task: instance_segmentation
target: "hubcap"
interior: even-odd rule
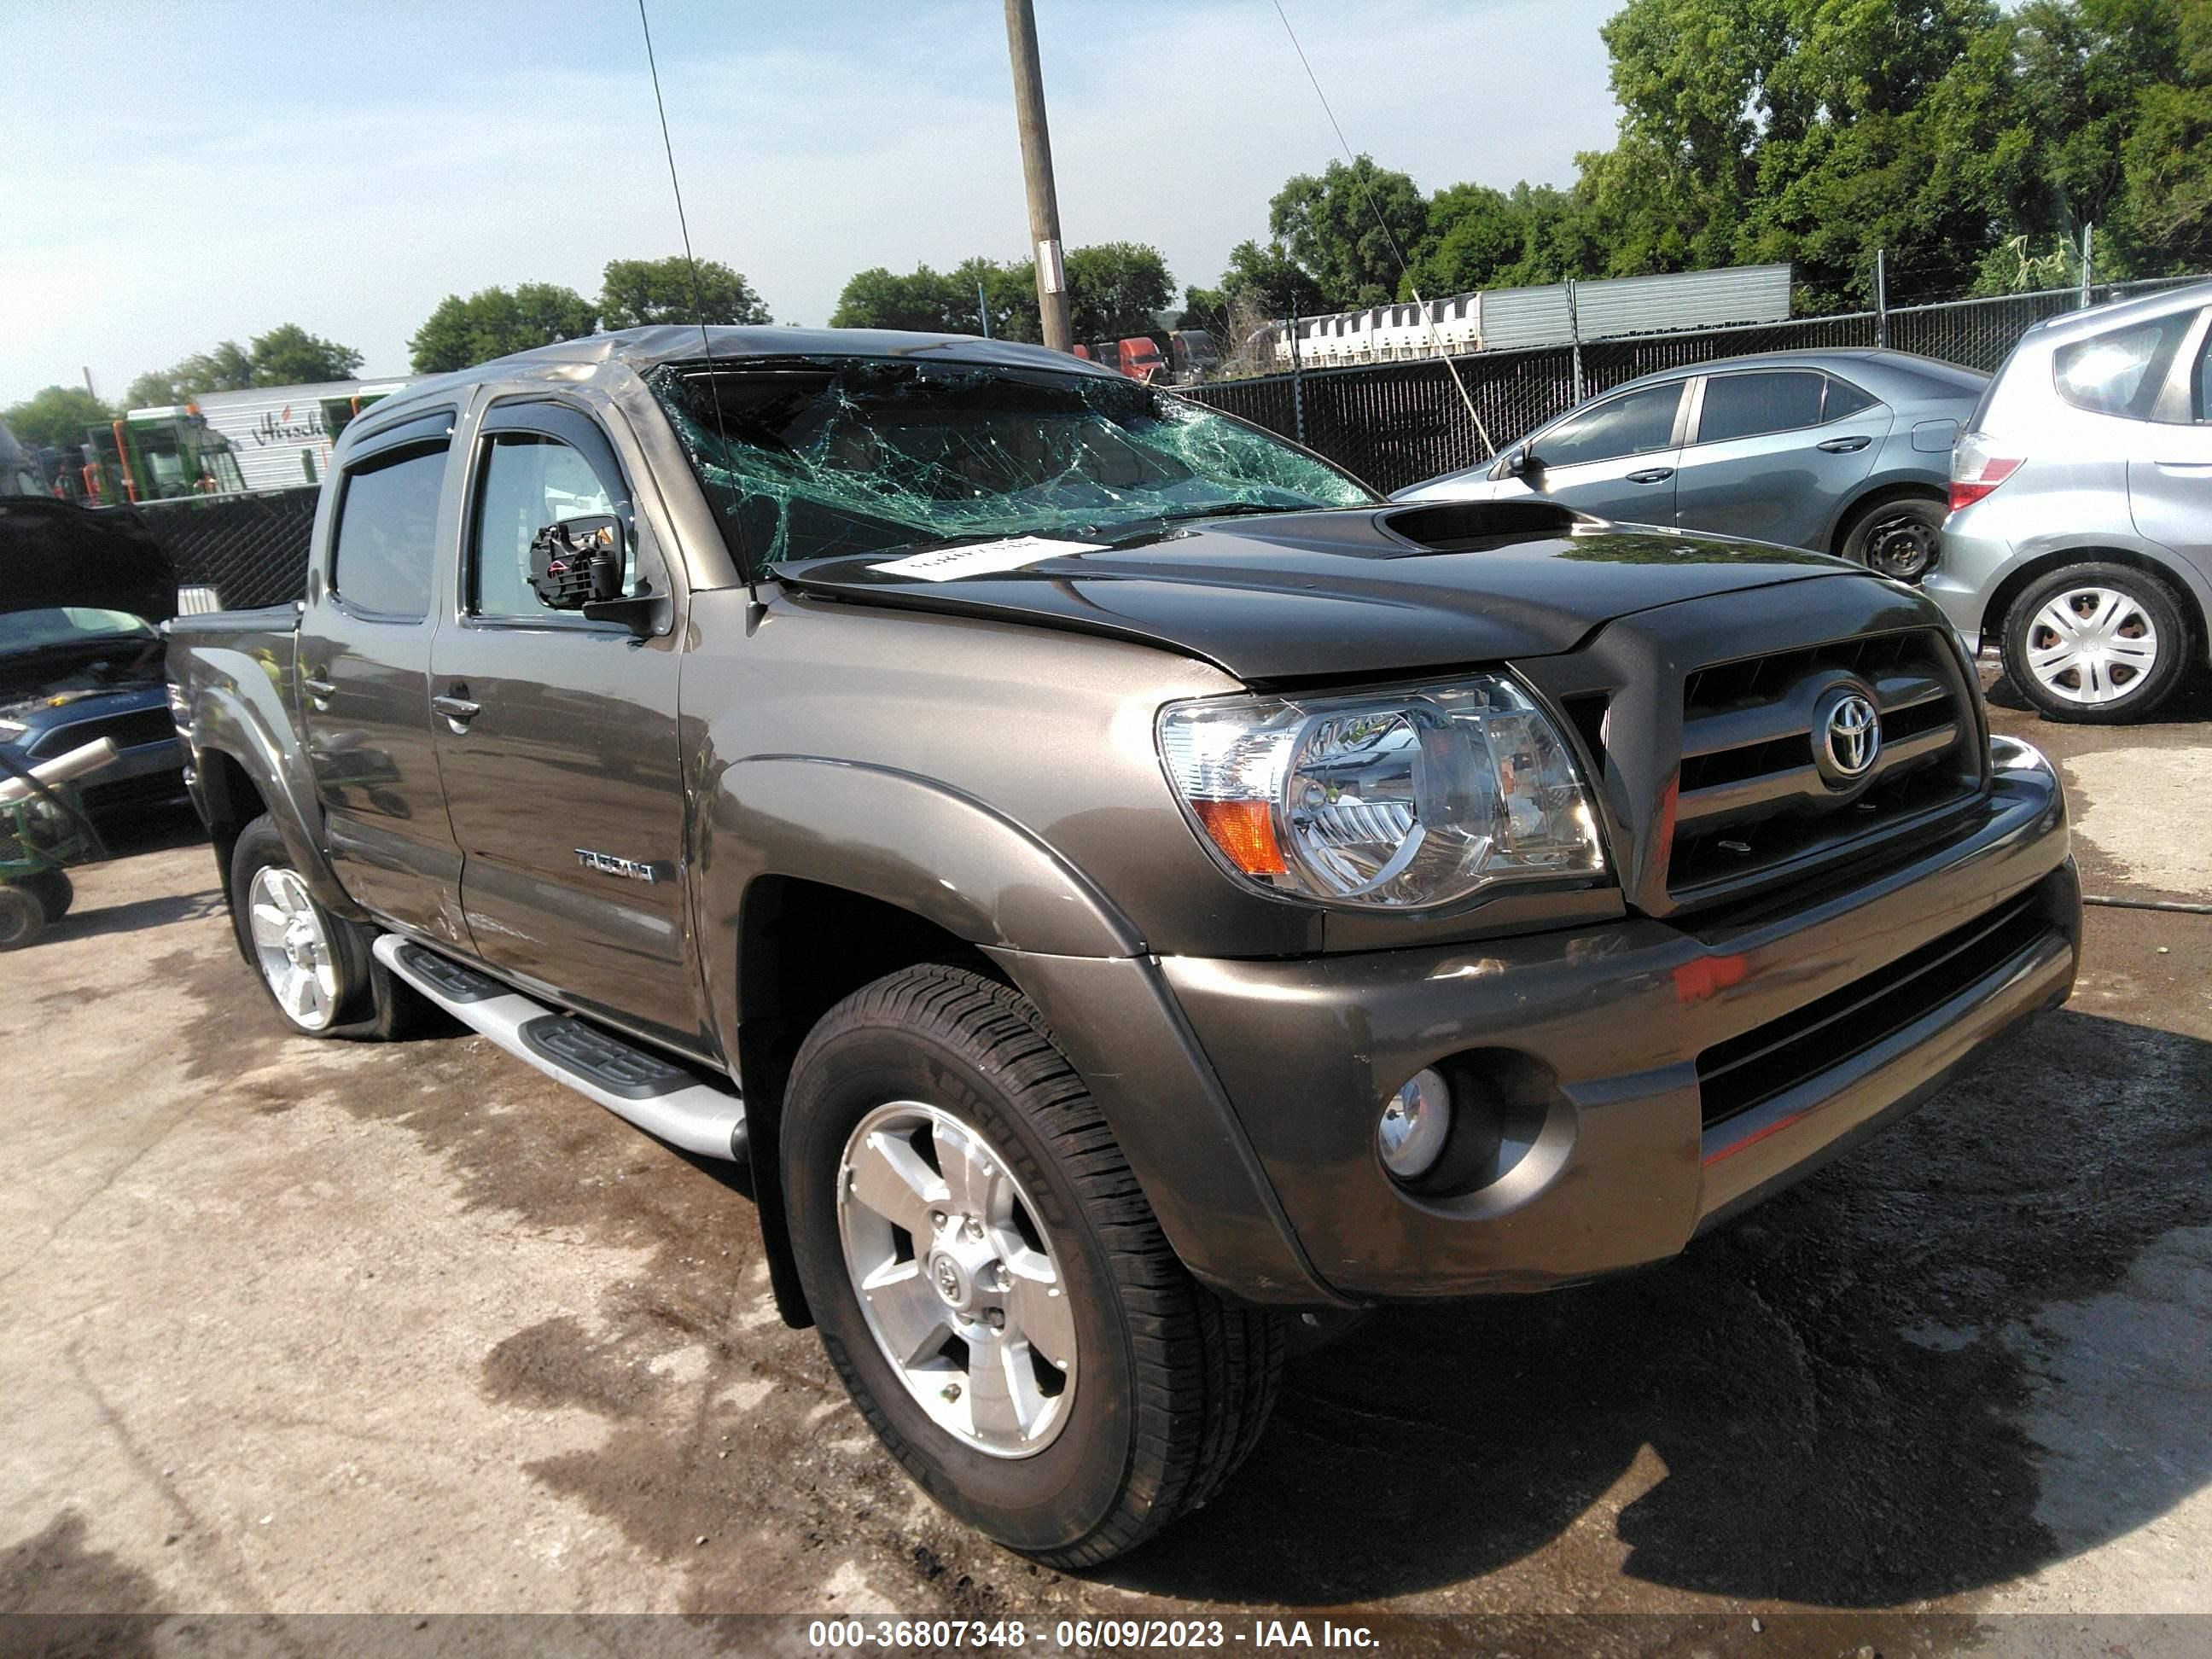
[[[319,1031],[329,1024],[336,1008],[337,981],[330,942],[321,918],[301,877],[291,869],[265,866],[255,873],[249,889],[249,927],[260,970],[284,1013],[304,1030]]]
[[[1077,1358],[1074,1324],[1059,1259],[1036,1209],[998,1152],[980,1133],[938,1107],[903,1100],[878,1107],[862,1120],[848,1140],[838,1174],[838,1215],[848,1271],[870,1332],[908,1393],[933,1421],[964,1443],[994,1456],[1024,1457],[1042,1451],[1064,1428],[1075,1390]]]
[[[2128,695],[2158,661],[2159,642],[2154,625],[2139,603],[2125,593],[2107,587],[2084,587],[2059,594],[2037,612],[2027,631],[2027,667],[2039,684],[2057,696],[2082,706],[2106,704]]]
[[[1899,580],[1913,580],[1924,574],[1933,562],[1939,535],[1936,528],[1917,517],[1902,515],[1878,523],[1870,532],[1868,543],[1868,562],[1871,568]]]

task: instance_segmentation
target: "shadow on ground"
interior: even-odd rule
[[[2033,1393],[2047,1404],[2052,1379],[2033,1374],[2020,1340],[2042,1304],[2107,1291],[2161,1234],[2212,1218],[2212,1044],[2116,1021],[2059,1012],[2017,1034],[1990,1064],[1887,1135],[1665,1266],[1564,1294],[1380,1315],[1337,1344],[1294,1361],[1276,1420],[1250,1462],[1209,1509],[1102,1576],[1132,1589],[1219,1601],[1333,1604],[1436,1589],[1509,1565],[1556,1540],[1621,1481],[1648,1445],[1664,1469],[1603,1528],[1628,1547],[1627,1577],[1683,1590],[1838,1607],[1891,1605],[1990,1585],[2043,1566],[2063,1553],[2036,1513],[2045,1480],[2092,1480],[2125,1460],[2112,1491],[2050,1495],[2120,1536],[2212,1480],[2212,1440],[2177,1401],[2099,1401],[2148,1445],[2115,1446],[2112,1464],[2047,1462],[2020,1426]]]

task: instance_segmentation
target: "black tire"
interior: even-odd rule
[[[2166,582],[2134,567],[2106,562],[2087,562],[2061,568],[2033,582],[2014,599],[2002,623],[2001,647],[2004,669],[2014,687],[2045,717],[2058,722],[2116,725],[2147,717],[2172,694],[2184,679],[2194,647],[2184,605]],[[2045,619],[2047,608],[2060,605],[2084,617],[2094,611],[2094,592],[2122,595],[2135,614],[2123,614],[2115,626],[2121,636],[2151,640],[2156,654],[2147,665],[2123,664],[2063,671],[2047,681],[2034,659],[2039,648],[2060,642]],[[2105,701],[2085,701],[2103,690]]]
[[[65,915],[74,902],[74,887],[67,874],[60,869],[46,869],[23,878],[19,884],[36,896],[41,905],[46,922],[50,925]]]
[[[15,883],[0,884],[0,951],[17,950],[33,943],[45,930],[46,921],[44,908],[36,894],[27,886]]]
[[[246,962],[272,1004],[293,1030],[305,1036],[374,1041],[394,1040],[416,1034],[433,1023],[432,1007],[410,988],[393,977],[372,955],[373,930],[331,914],[310,898],[309,902],[330,945],[330,958],[337,985],[333,1010],[325,1024],[307,1024],[279,999],[262,969],[252,937],[249,897],[256,874],[264,869],[293,870],[295,866],[271,817],[264,814],[246,825],[234,846],[230,864],[229,897],[234,935]]]
[[[1129,1550],[1211,1497],[1258,1440],[1279,1387],[1285,1328],[1279,1316],[1231,1307],[1199,1285],[1176,1259],[1098,1110],[1032,1005],[1012,989],[967,969],[931,965],[901,971],[866,987],[831,1009],[805,1041],[791,1077],[780,1136],[781,1171],[797,1267],[829,1356],[872,1429],[914,1479],[950,1512],[1005,1546],[1057,1568],[1087,1568]],[[1037,1225],[1060,1255],[1081,1362],[1065,1425],[1044,1449],[1018,1459],[988,1455],[931,1419],[884,1357],[863,1315],[841,1240],[837,1188],[848,1140],[864,1116],[890,1101],[924,1101],[982,1133],[1036,1205]]]
[[[1843,556],[1896,580],[1916,585],[1934,568],[1940,552],[1941,529],[1948,511],[1944,502],[1921,497],[1904,497],[1881,501],[1856,514],[1842,539],[1839,551]]]

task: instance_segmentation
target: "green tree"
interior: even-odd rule
[[[1554,188],[1522,182],[1508,192],[1478,185],[1457,185],[1438,191],[1430,201],[1425,245],[1400,289],[1400,298],[1438,296],[1486,288],[1543,284],[1589,273],[1574,198]]]
[[[1351,164],[1332,161],[1319,176],[1298,174],[1288,180],[1270,202],[1269,228],[1318,287],[1326,310],[1342,310],[1389,302],[1397,295],[1401,273],[1401,257],[1410,262],[1422,248],[1428,226],[1428,205],[1408,174],[1378,167],[1369,155],[1361,155]]]
[[[940,273],[926,264],[902,276],[881,266],[868,269],[849,278],[829,320],[831,327],[881,329],[933,332],[976,332],[979,321],[974,289],[956,273]]]
[[[143,373],[125,389],[125,409],[173,405],[189,402],[208,392],[350,380],[358,374],[363,358],[358,350],[314,336],[295,324],[283,324],[252,339],[248,348],[225,340],[210,351],[191,355],[167,370]]]
[[[410,340],[411,362],[417,374],[451,373],[509,354],[591,334],[598,324],[598,313],[590,302],[564,285],[523,283],[511,291],[501,287],[486,288],[465,299],[453,294],[445,297]]]
[[[3,423],[25,447],[63,447],[82,442],[88,428],[110,422],[117,413],[82,386],[50,386],[0,413],[0,423]]]
[[[1159,332],[1157,313],[1171,304],[1176,295],[1172,276],[1160,251],[1151,246],[1123,241],[1074,248],[1066,255],[1066,272],[1069,292],[1071,327],[1075,338],[1085,342],[1114,340]]]
[[[257,386],[299,385],[351,380],[356,376],[363,361],[362,352],[317,337],[295,324],[284,324],[252,340],[250,349],[251,380]]]
[[[605,266],[599,311],[601,325],[611,331],[655,324],[704,322],[714,325],[766,325],[774,321],[767,307],[743,275],[715,260],[698,260],[695,278],[691,263],[680,255],[656,260],[612,260]]]

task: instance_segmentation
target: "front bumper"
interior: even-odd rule
[[[2078,957],[2081,914],[2058,781],[2039,756],[2008,745],[1986,803],[1966,826],[1882,875],[1834,886],[1788,914],[1671,924],[1643,919],[1461,946],[1274,961],[1165,959],[1164,975],[1316,1278],[1353,1300],[1429,1297],[1555,1285],[1672,1255],[1699,1231],[1801,1176],[1857,1137],[1911,1109],[2006,1027],[2067,997]],[[1505,1127],[1498,1156],[1476,1184],[1442,1196],[1413,1194],[1385,1174],[1374,1147],[1379,1103],[1419,1070],[1442,1063],[1464,1077],[1508,1079],[1486,1110]],[[1717,1066],[1769,1046],[1752,1086],[1723,1099]],[[1206,1276],[1236,1291],[1220,1260]]]

